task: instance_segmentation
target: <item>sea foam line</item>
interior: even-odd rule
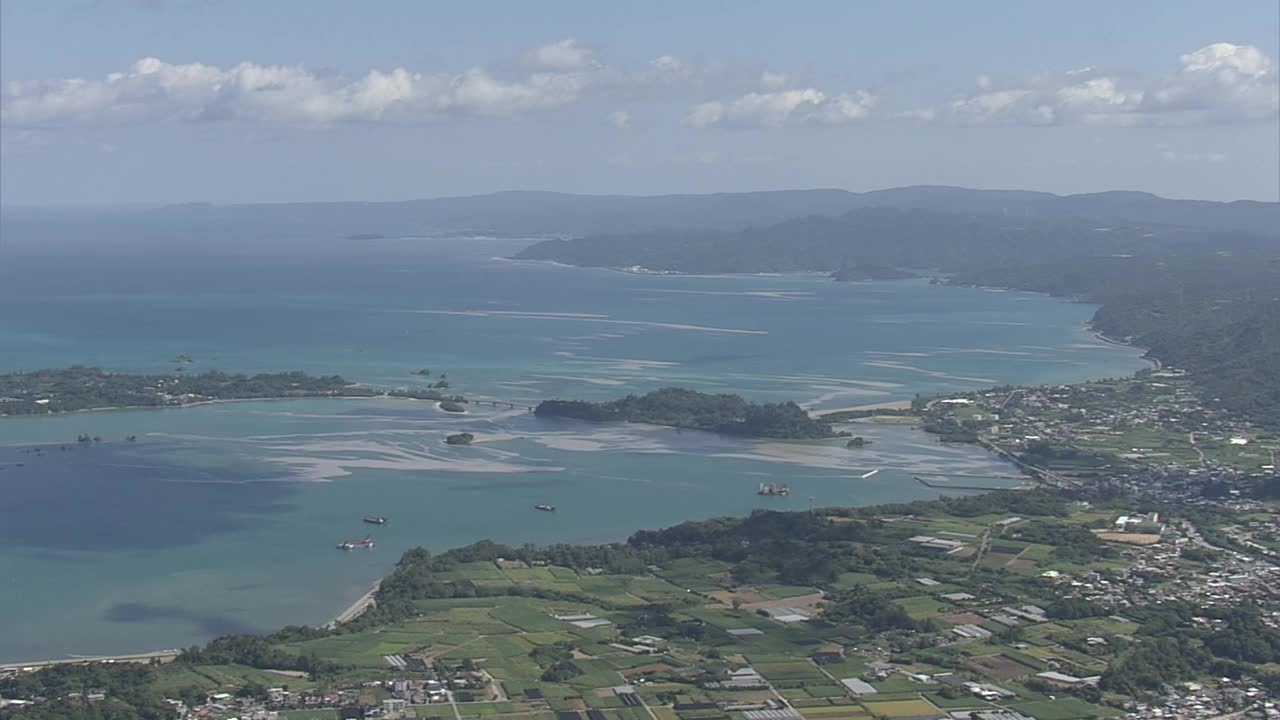
[[[442,315],[455,315],[475,317],[501,317],[538,320],[574,321],[659,328],[690,331],[754,335],[767,335],[769,331],[750,329],[716,327],[684,323],[611,319],[607,316],[600,316],[585,314],[555,313],[518,313],[511,311],[484,311],[474,310],[460,311],[438,310],[395,310],[395,312]]]

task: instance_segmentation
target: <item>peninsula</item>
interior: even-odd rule
[[[813,418],[794,402],[761,404],[752,403],[737,395],[725,394],[707,394],[688,389],[671,387],[658,390],[640,396],[630,395],[614,401],[595,403],[580,401],[550,400],[541,402],[534,411],[539,418],[565,418],[598,422],[627,421],[714,432],[745,437],[785,439],[825,439],[847,435],[833,430],[829,422]]]
[[[93,367],[73,366],[69,368],[0,373],[0,415],[38,415],[99,409],[175,407],[219,400],[273,399],[309,397],[399,397],[457,404],[466,402],[465,398],[447,395],[434,388],[400,388],[387,390],[354,383],[337,375],[317,376],[298,371],[254,374],[230,374],[214,370],[196,374],[134,374],[113,372]]]

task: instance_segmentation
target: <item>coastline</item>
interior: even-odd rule
[[[1092,325],[1090,328],[1093,332],[1094,337],[1098,340],[1109,345],[1115,346],[1132,348],[1143,351],[1139,358],[1149,363],[1157,370],[1163,369],[1163,364],[1160,359],[1149,354],[1149,349],[1136,344],[1115,339],[1109,337],[1100,331],[1093,330]]]
[[[335,618],[321,627],[328,629],[333,629],[360,616],[370,607],[376,605],[375,595],[380,588],[382,579],[375,581],[367,592],[338,614]]]
[[[889,401],[837,408],[828,408],[811,411],[811,415],[816,418],[821,418],[830,415],[846,412],[855,412],[873,410],[909,410],[912,406],[912,400],[902,400],[900,401]]]
[[[112,655],[99,655],[0,663],[0,670],[26,670],[64,664],[102,662],[165,663],[174,661],[182,652],[177,649],[167,649],[147,652]],[[376,605],[375,596],[383,580],[379,579],[372,584],[369,590],[336,615],[332,620],[316,627],[324,629],[333,629],[358,617],[370,607]]]
[[[65,664],[104,662],[123,663],[148,663],[157,662],[164,663],[171,662],[179,656],[182,651],[175,649],[171,649],[140,653],[113,655],[99,655],[19,662],[0,663],[0,670],[20,670],[33,669]]]
[[[272,402],[313,399],[328,400],[387,400],[421,402],[431,403],[438,407],[440,401],[387,394],[370,395],[307,395],[252,398],[221,398],[171,405],[109,406],[39,414],[0,414],[0,419],[47,418],[96,413],[145,411],[179,410],[187,408],[230,403],[253,402]],[[452,412],[439,410],[450,415],[463,415],[467,413]]]

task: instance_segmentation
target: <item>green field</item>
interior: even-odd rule
[[[903,700],[876,702],[864,701],[863,704],[874,716],[888,718],[925,717],[937,715],[939,711],[932,704],[922,698],[913,700]]]
[[[291,691],[359,687],[366,681],[425,676],[389,665],[385,656],[402,655],[447,673],[479,671],[482,687],[491,677],[497,685],[466,693],[459,709],[465,720],[554,720],[555,711],[597,709],[613,720],[742,720],[741,712],[716,708],[672,710],[675,704],[759,701],[776,693],[791,701],[810,720],[858,720],[931,716],[946,710],[988,707],[972,697],[943,698],[940,683],[914,681],[907,674],[952,672],[967,680],[993,681],[1019,694],[1009,705],[1041,720],[1075,720],[1112,712],[1069,697],[1052,701],[1018,683],[1029,673],[1055,667],[1079,675],[1103,674],[1121,643],[1085,649],[1086,638],[1142,634],[1138,623],[1102,617],[1018,625],[1016,638],[985,617],[947,622],[974,622],[998,633],[983,641],[900,643],[914,631],[940,632],[951,641],[943,615],[990,611],[1005,604],[1053,604],[1058,589],[1033,576],[1049,565],[1079,572],[1085,567],[1053,563],[1056,548],[993,535],[986,561],[975,570],[972,558],[928,556],[903,547],[913,533],[970,541],[1010,515],[980,507],[975,517],[955,517],[929,512],[844,527],[852,538],[839,550],[868,561],[837,566],[818,586],[780,582],[791,572],[763,572],[697,556],[663,560],[652,574],[603,574],[550,565],[518,567],[486,561],[450,562],[437,575],[475,597],[408,599],[398,621],[273,645],[273,650],[334,662],[320,681],[237,665],[191,665],[180,662],[156,669],[155,689],[170,694],[190,688],[225,691],[287,685]],[[783,625],[761,611],[823,591],[812,621]],[[745,665],[760,673],[772,687],[757,691],[733,691],[715,684]],[[855,700],[839,680],[865,676],[879,694]],[[633,683],[649,708],[626,707],[611,687]],[[1114,512],[1093,508],[1053,522],[1087,523],[1110,519]],[[639,654],[625,648],[639,635],[659,636],[657,654]],[[584,629],[553,616],[588,613],[611,623]],[[448,706],[419,707],[419,715],[453,719]],[[332,712],[316,710],[284,714],[289,719],[334,717]],[[951,603],[939,597],[950,592],[968,592],[975,600]],[[365,698],[384,697],[387,691],[373,684],[360,689]],[[872,622],[894,623],[896,635],[878,634]],[[872,664],[893,660],[880,676],[867,675]],[[734,540],[725,556],[733,557],[750,543]],[[731,636],[727,629],[759,629],[760,635]],[[1037,567],[1006,568],[1014,556]],[[1120,555],[1105,562],[1121,568],[1130,560]],[[862,541],[862,533],[880,533],[876,544]],[[755,577],[754,584],[734,585],[734,577]]]
[[[1053,700],[1015,704],[1012,708],[1040,720],[1083,720],[1096,717],[1109,717],[1120,715],[1120,711],[1105,707],[1090,704],[1074,698],[1066,697]]]

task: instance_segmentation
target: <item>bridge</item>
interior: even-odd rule
[[[937,489],[976,491],[992,491],[1008,489],[1015,489],[1007,487],[988,487],[973,485],[961,485],[945,483],[932,482],[925,478],[914,474],[911,476],[918,482],[927,487]],[[999,476],[990,476],[994,478]]]
[[[487,400],[469,399],[467,403],[478,406],[488,406],[496,408],[503,408],[515,410],[522,409],[531,412],[535,409],[535,406],[507,401],[497,400]]]

